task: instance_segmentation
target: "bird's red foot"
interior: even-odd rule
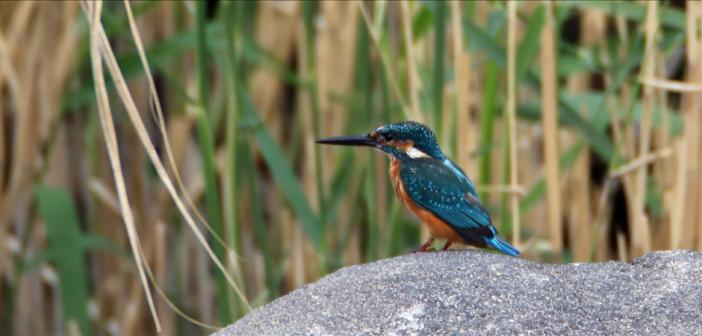
[[[429,238],[426,242],[419,247],[415,252],[428,252],[437,251],[430,245],[432,245],[434,240],[433,238]]]
[[[450,241],[446,241],[445,245],[443,246],[442,251],[444,251],[448,250],[451,245],[452,245],[452,242]]]

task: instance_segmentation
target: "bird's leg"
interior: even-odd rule
[[[430,247],[433,244],[434,238],[429,238],[426,242],[421,245],[416,251],[417,252],[427,252],[434,251],[434,249]]]
[[[450,241],[446,241],[445,245],[443,246],[442,251],[444,251],[448,250],[451,245],[452,245],[452,242]]]

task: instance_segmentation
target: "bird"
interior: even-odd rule
[[[363,135],[340,136],[318,139],[317,144],[372,147],[385,153],[390,157],[389,173],[391,182],[397,198],[428,227],[430,238],[418,248],[418,252],[435,251],[432,247],[435,239],[446,240],[442,250],[446,250],[455,243],[493,249],[513,257],[519,256],[520,251],[500,237],[496,228],[492,225],[490,216],[487,210],[482,204],[473,183],[466,173],[441,150],[434,132],[428,127],[416,121],[402,121],[383,125]]]

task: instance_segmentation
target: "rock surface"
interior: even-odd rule
[[[651,253],[629,264],[617,262],[597,263],[579,263],[559,265],[542,264],[477,250],[410,254],[362,265],[344,268],[252,312],[234,324],[220,331],[216,335],[509,335],[523,334],[544,335],[568,334],[585,335],[702,335],[702,253],[685,251]]]

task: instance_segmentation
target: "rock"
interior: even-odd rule
[[[454,251],[410,254],[362,265],[346,267],[252,312],[234,324],[220,331],[215,335],[512,335],[516,334],[639,335],[702,335],[702,253],[685,251],[651,253],[629,264],[617,262],[597,263],[543,264],[478,250]]]

